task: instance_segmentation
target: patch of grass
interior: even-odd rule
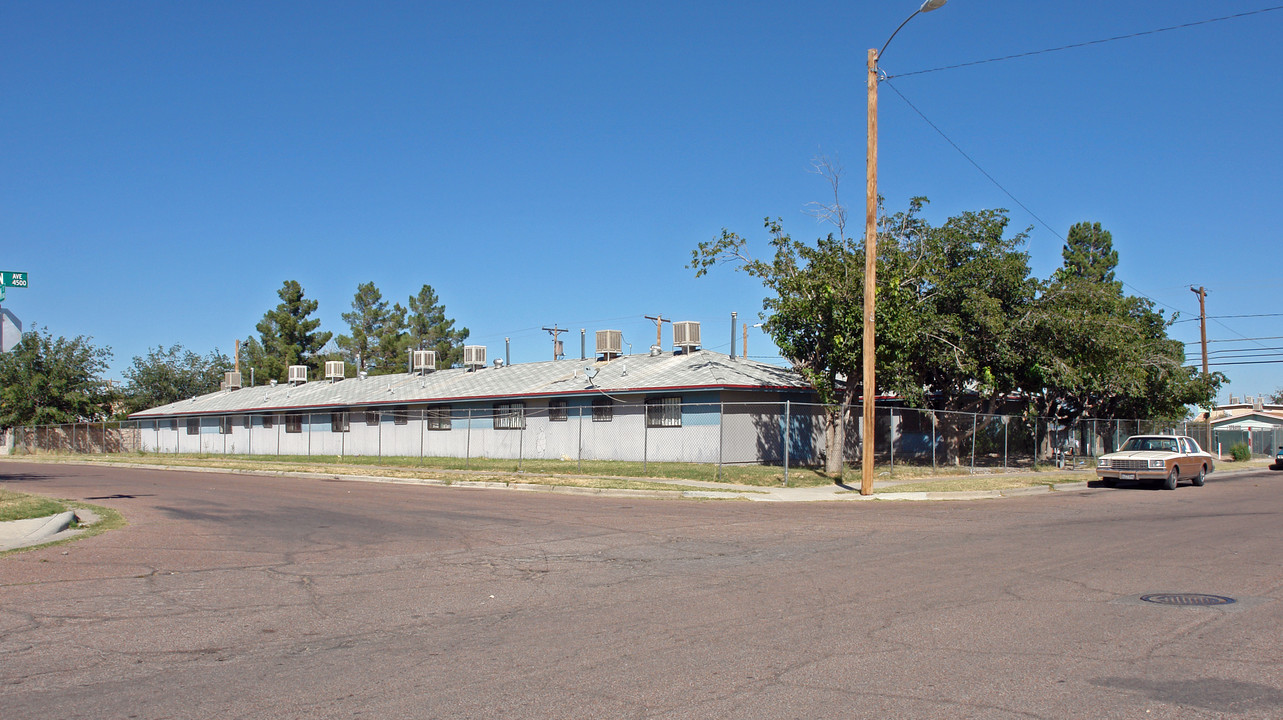
[[[65,512],[68,508],[58,501],[40,496],[0,489],[0,522],[45,517]]]
[[[1035,475],[1025,474],[970,475],[913,483],[907,483],[881,488],[875,488],[874,493],[911,492],[947,492],[1001,490],[1079,482],[1096,478],[1085,474],[1062,471],[1058,472],[1041,472]]]

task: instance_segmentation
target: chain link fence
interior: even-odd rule
[[[827,456],[825,406],[798,402],[692,402],[673,397],[639,399],[603,397],[565,401],[497,403],[489,408],[453,408],[449,406],[348,411],[248,414],[40,426],[12,429],[9,444],[14,453],[175,453],[207,455],[412,457],[449,460],[465,469],[473,459],[513,459],[520,470],[526,461],[559,460],[581,469],[584,462],[689,463],[724,465],[758,464],[787,468],[823,466]],[[1168,423],[1140,420],[1082,419],[1070,423],[1018,415],[978,414],[881,406],[875,411],[875,460],[878,464],[981,469],[1030,467],[1041,463],[1072,467],[1094,464],[1094,456],[1114,451],[1132,434],[1175,432],[1206,443],[1205,423]],[[1209,452],[1226,452],[1237,442],[1249,443],[1256,455],[1271,454],[1283,438],[1283,429],[1216,432]],[[857,466],[862,460],[862,407],[850,408],[843,451],[843,461]]]

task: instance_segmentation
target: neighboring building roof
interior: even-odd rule
[[[810,387],[795,371],[701,349],[688,354],[626,355],[608,362],[572,359],[481,368],[476,370],[454,369],[436,371],[424,375],[404,373],[338,381],[313,381],[299,385],[279,384],[220,391],[131,414],[130,418],[141,418],[353,407],[381,407],[397,405],[585,395],[590,397],[604,392],[615,395],[692,390],[742,389],[747,390],[806,390]],[[584,370],[587,366],[598,371],[590,383]]]
[[[1283,426],[1283,411],[1240,409],[1236,408],[1223,411],[1223,415],[1212,420],[1212,427],[1220,429],[1259,427],[1270,427]]]

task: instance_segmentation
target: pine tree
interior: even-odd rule
[[[436,350],[437,368],[448,368],[462,361],[463,345],[471,332],[466,328],[454,329],[454,319],[446,317],[444,306],[431,286],[424,284],[417,295],[409,298],[409,315],[406,321],[408,347],[416,349]]]
[[[284,283],[278,294],[282,301],[276,308],[267,312],[255,328],[260,332],[264,375],[259,380],[276,379],[282,381],[286,380],[286,368],[291,365],[308,365],[314,378],[319,368],[317,356],[333,334],[327,331],[319,332],[320,320],[309,318],[318,308],[318,301],[304,299],[304,291],[297,281],[290,280]]]
[[[1101,227],[1100,223],[1079,222],[1071,227],[1067,236],[1067,241],[1062,250],[1063,268],[1056,273],[1061,279],[1075,278],[1085,280],[1092,283],[1109,284],[1115,283],[1114,271],[1117,267],[1119,256],[1117,251],[1113,249],[1111,233]]]

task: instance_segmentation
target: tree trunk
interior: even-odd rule
[[[825,406],[826,422],[826,457],[825,470],[827,474],[836,477],[840,477],[843,471],[846,434],[845,429],[845,410],[841,407]]]

